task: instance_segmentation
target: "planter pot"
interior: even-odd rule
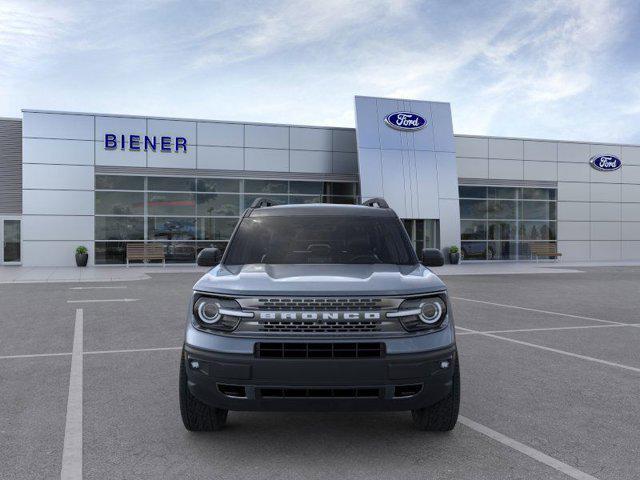
[[[78,252],[75,256],[77,266],[80,267],[85,267],[87,266],[88,258],[88,253],[82,254],[78,254]]]
[[[449,257],[451,265],[452,264],[458,264],[460,260],[460,253],[458,252],[456,253],[449,253]]]

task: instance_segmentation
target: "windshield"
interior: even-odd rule
[[[228,265],[239,265],[260,263],[275,264],[379,264],[416,265],[418,261],[403,226],[397,218],[389,217],[355,216],[271,216],[249,217],[243,218],[228,248],[224,263]]]

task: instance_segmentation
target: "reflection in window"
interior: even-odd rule
[[[198,240],[229,240],[238,221],[238,218],[217,218],[198,218]]]
[[[148,177],[148,191],[171,191],[182,192],[180,191],[190,192],[195,191],[195,178],[177,177]]]
[[[461,220],[461,240],[486,240],[487,236],[486,227],[486,222],[482,221],[472,220]]]
[[[488,226],[488,239],[493,240],[515,240],[516,238],[517,225],[515,221],[513,222],[499,222],[489,221]]]
[[[244,191],[248,193],[279,194],[284,194],[288,193],[288,182],[284,181],[268,180],[245,180],[245,185]]]
[[[216,178],[199,178],[197,181],[197,188],[198,192],[211,192],[209,193],[226,192],[235,193],[240,191],[240,180],[236,179]]]
[[[175,217],[148,217],[148,238],[155,240],[195,240],[195,218]]]
[[[95,180],[95,186],[96,190],[144,190],[144,183],[145,177],[137,176],[106,175],[105,175],[96,175]]]
[[[141,192],[120,192],[98,191],[95,194],[95,213],[99,215],[101,214],[112,215],[140,215],[144,214],[144,194]]]
[[[197,194],[197,216],[211,216],[215,215],[228,216],[239,216],[239,211],[240,195],[234,194]]]
[[[177,215],[194,216],[196,212],[195,203],[195,194],[189,193],[160,193],[150,192],[148,195],[148,215]]]
[[[503,200],[489,200],[487,204],[488,217],[491,219],[516,219],[516,208],[517,204],[515,201]]]
[[[119,217],[95,216],[95,236],[96,240],[144,240],[144,217]]]
[[[318,203],[322,203],[322,196],[297,195],[289,195],[289,204],[301,204]]]
[[[460,214],[461,218],[466,219],[480,219],[487,218],[487,200],[460,200]]]

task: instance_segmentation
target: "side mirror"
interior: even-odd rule
[[[218,248],[205,248],[201,250],[197,257],[197,265],[205,267],[211,267],[215,266],[219,264],[221,260],[222,254]]]
[[[443,266],[445,262],[443,253],[439,249],[431,248],[427,248],[422,250],[421,257],[421,261],[424,266],[431,267]]]

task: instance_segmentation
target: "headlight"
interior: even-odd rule
[[[205,329],[227,331],[232,331],[237,327],[242,317],[253,316],[253,313],[243,312],[237,302],[232,299],[226,299],[204,296],[200,296],[195,299],[193,306],[193,315],[197,325],[198,326]]]
[[[442,319],[442,315],[444,311],[445,307],[443,301],[437,297],[435,297],[426,300],[419,305],[420,311],[418,316],[422,322],[428,325],[433,325],[438,323]]]
[[[221,319],[220,308],[220,304],[213,300],[201,299],[198,303],[197,312],[200,320],[208,325],[213,324],[217,322]]]
[[[437,296],[409,299],[405,300],[400,306],[398,312],[390,312],[385,315],[389,318],[398,318],[403,327],[408,331],[415,331],[439,328],[445,320],[447,312],[446,308],[446,297],[442,294]]]

